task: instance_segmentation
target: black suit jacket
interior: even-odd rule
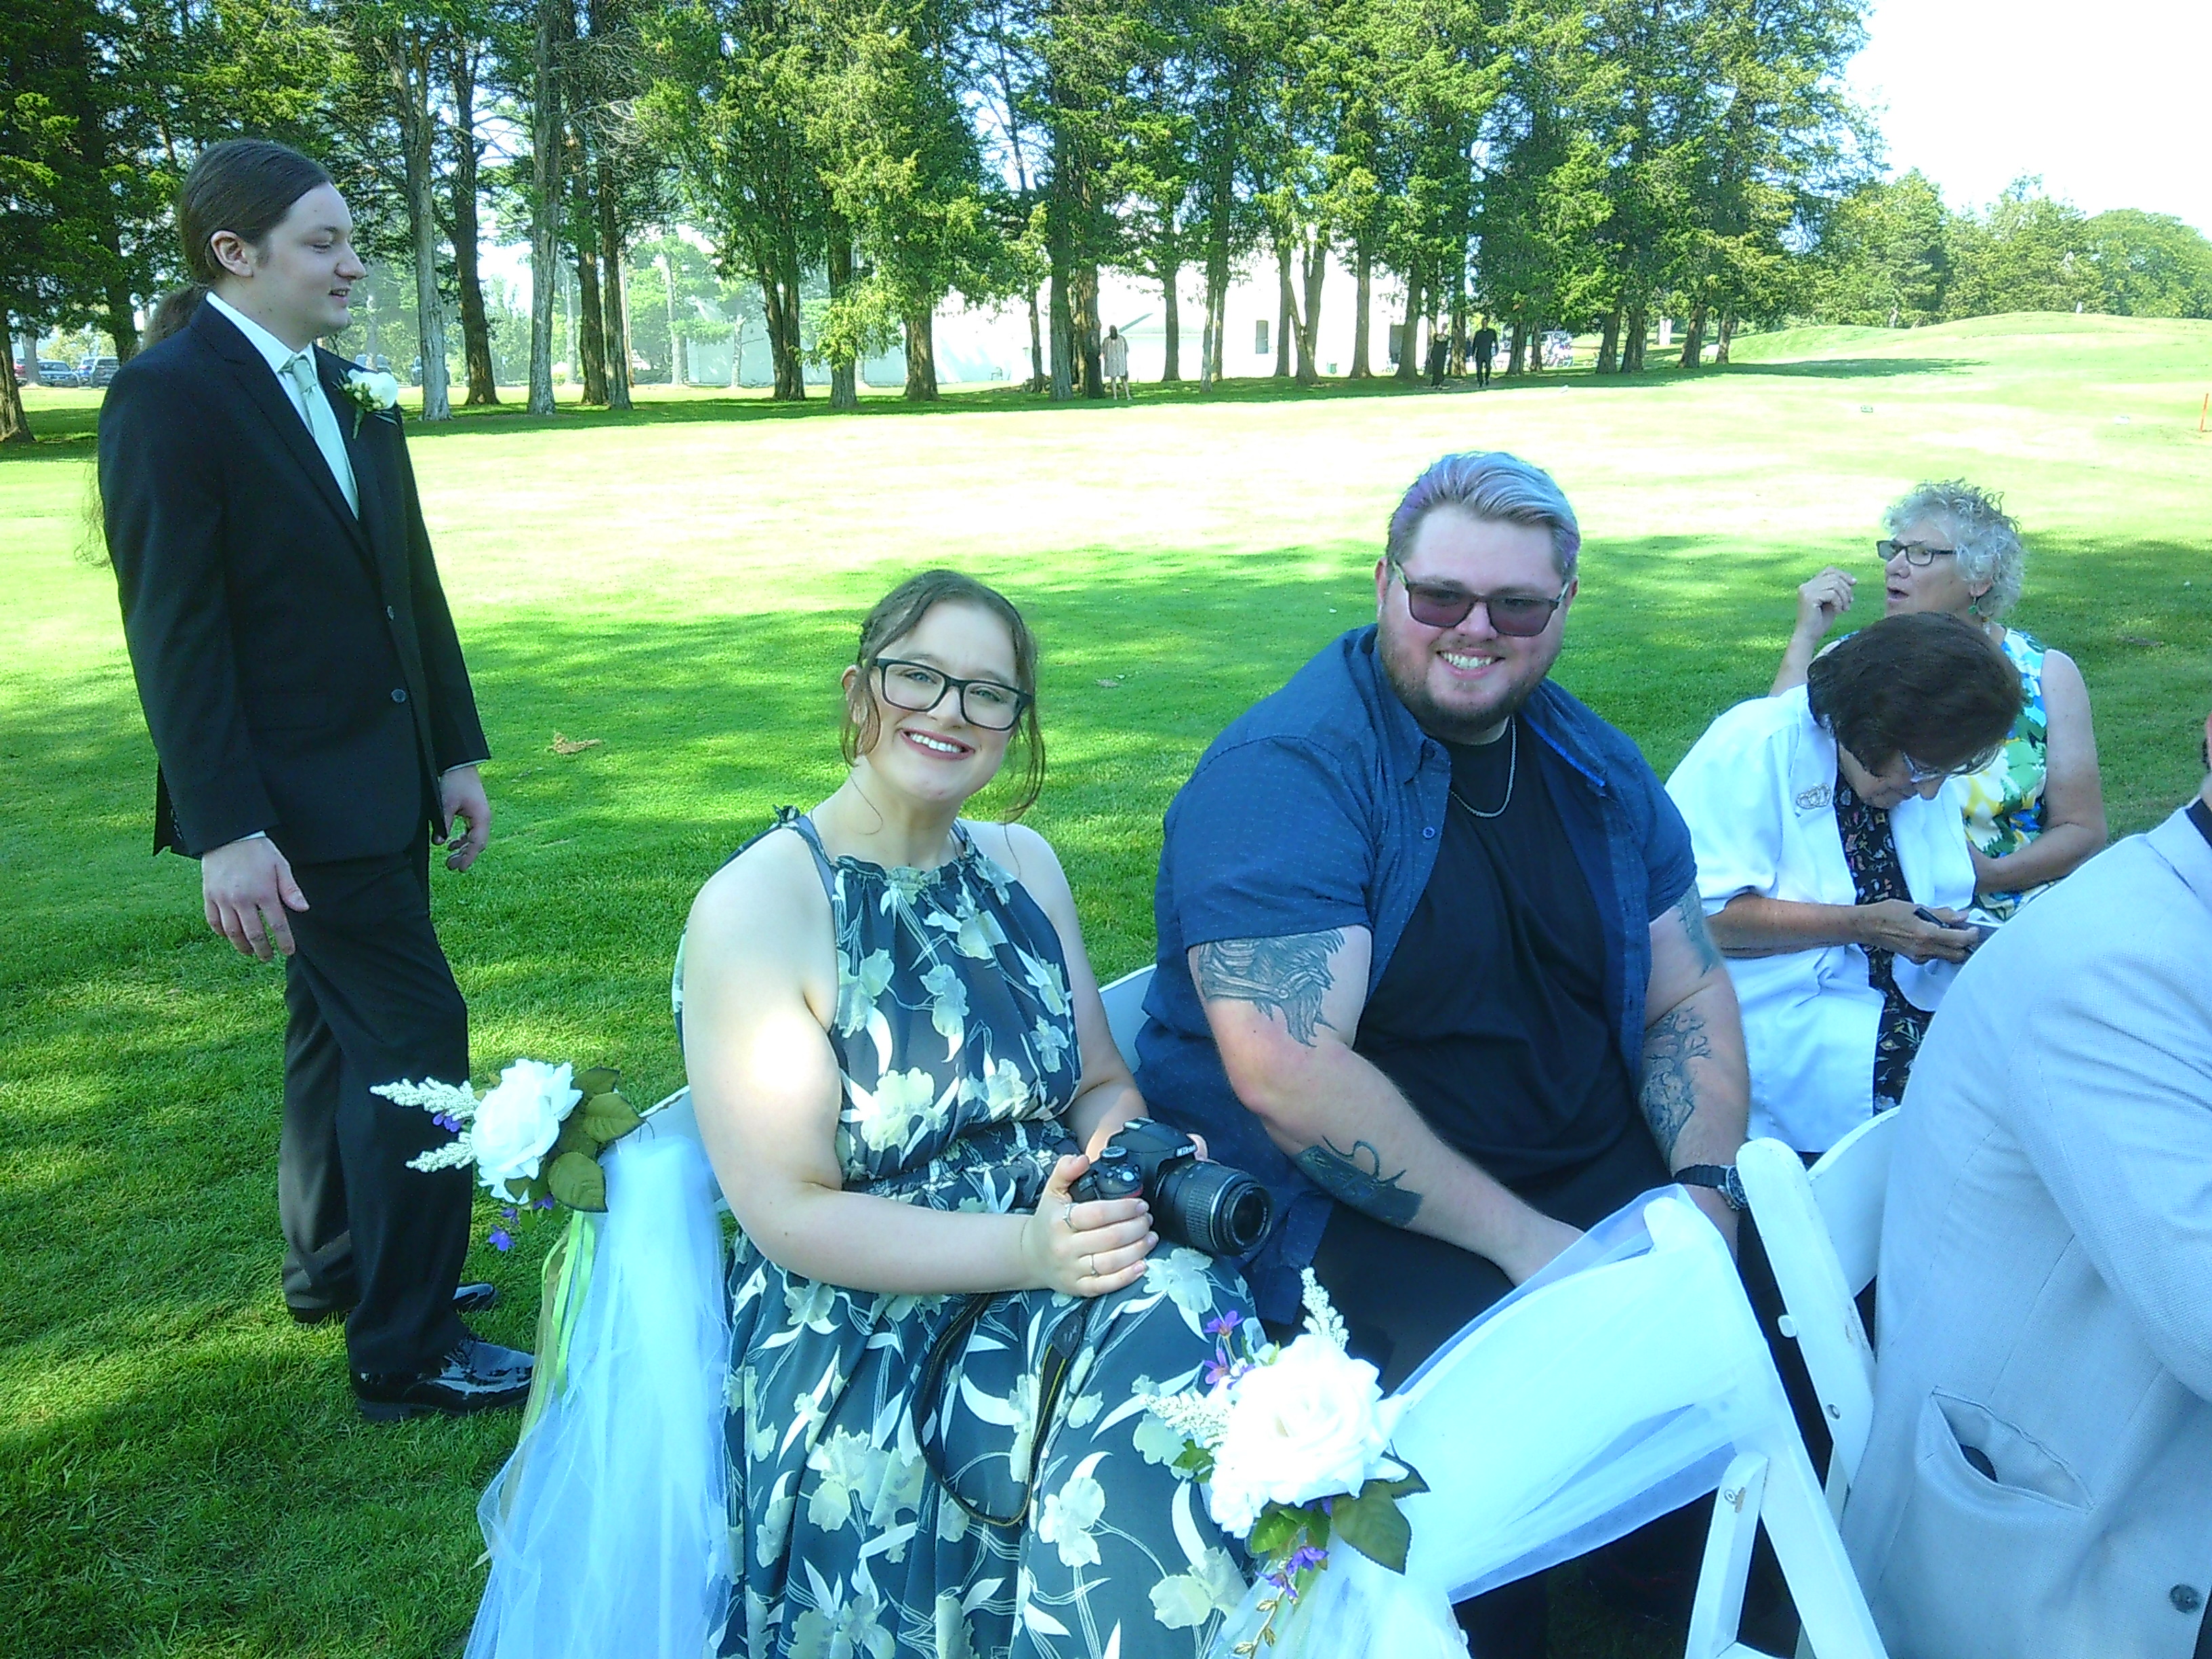
[[[263,357],[228,319],[203,303],[188,326],[125,364],[109,388],[99,421],[99,470],[107,539],[140,696],[159,760],[155,843],[192,856],[262,830],[293,860],[314,862],[399,852],[439,813],[438,775],[489,756],[459,646],[437,576],[403,434],[396,418],[356,413],[342,390],[349,363],[319,349],[316,359],[351,459],[361,506],[357,519],[288,394]]]

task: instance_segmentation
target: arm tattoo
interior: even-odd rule
[[[1370,1143],[1356,1139],[1348,1153],[1325,1139],[1297,1156],[1296,1164],[1307,1177],[1333,1198],[1382,1222],[1401,1228],[1410,1225],[1421,1206],[1421,1195],[1400,1185],[1407,1171],[1388,1176],[1382,1175],[1380,1154]]]
[[[1682,894],[1674,908],[1680,920],[1702,973],[1708,973],[1723,965],[1723,957],[1711,939],[1699,891],[1694,883]]]
[[[1703,1012],[1692,1005],[1684,1004],[1663,1016],[1645,1032],[1640,1106],[1662,1153],[1670,1163],[1681,1130],[1698,1104],[1692,1070],[1692,1062],[1711,1060],[1714,1056]]]
[[[1323,999],[1334,983],[1328,959],[1345,942],[1341,930],[1267,939],[1213,941],[1197,947],[1197,988],[1203,1000],[1239,1000],[1281,1014],[1290,1036],[1305,1047],[1314,1047],[1318,1029],[1328,1023],[1322,1018]]]

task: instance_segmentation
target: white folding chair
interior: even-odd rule
[[[1113,1040],[1133,1074],[1139,1065],[1135,1037],[1144,1021],[1143,1003],[1155,968],[1150,964],[1132,971],[1100,988]]]
[[[1825,1504],[1815,1498],[1810,1463],[1794,1434],[1788,1445],[1737,1457],[1717,1498],[1685,1659],[1765,1659],[1737,1639],[1743,1594],[1758,1525],[1765,1523],[1802,1620],[1799,1659],[1881,1655],[1884,1651],[1835,1527],[1866,1444],[1872,1413],[1875,1356],[1854,1298],[1875,1278],[1895,1114],[1884,1112],[1840,1141],[1808,1172],[1794,1150],[1775,1139],[1758,1139],[1740,1148],[1736,1164],[1785,1305],[1782,1332],[1798,1341],[1833,1440]]]

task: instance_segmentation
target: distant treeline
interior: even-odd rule
[[[757,289],[779,398],[804,398],[807,359],[829,367],[832,405],[850,406],[861,359],[903,341],[910,398],[936,395],[930,319],[947,298],[1027,304],[1033,385],[1056,398],[1100,396],[1098,275],[1116,268],[1160,285],[1170,379],[1221,374],[1224,305],[1234,274],[1273,265],[1280,299],[1277,373],[1309,380],[1333,259],[1360,289],[1351,374],[1376,373],[1364,300],[1379,280],[1404,293],[1402,319],[1462,343],[1480,315],[1500,324],[1515,367],[1551,327],[1597,332],[1599,373],[1638,371],[1656,318],[1680,319],[1685,365],[1743,325],[1803,319],[1901,324],[2027,307],[2208,315],[2206,243],[2175,222],[2138,213],[2082,216],[2021,186],[1983,215],[1952,214],[1918,175],[1881,183],[1878,137],[1840,79],[1863,39],[1864,0],[13,0],[0,27],[0,320],[9,334],[93,325],[127,359],[146,303],[179,274],[166,215],[178,178],[204,143],[243,131],[289,138],[332,166],[379,255],[408,276],[428,419],[448,413],[448,357],[471,404],[498,399],[478,253],[489,214],[506,241],[528,231],[536,277],[527,345],[531,406],[550,410],[557,296],[572,296],[574,359],[587,402],[627,404],[632,311],[622,290],[641,244],[681,222],[707,240],[720,277]],[[13,377],[0,362],[0,439],[24,430]],[[1180,315],[1178,276],[1191,271],[1205,295],[1199,318]],[[667,330],[684,331],[670,276]]]

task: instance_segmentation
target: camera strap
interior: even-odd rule
[[[1001,1528],[1023,1527],[1032,1506],[1036,1480],[1069,1370],[1089,1338],[1090,1316],[1097,1299],[1087,1299],[1063,1313],[1048,1333],[1039,1365],[1036,1414],[1025,1469],[1019,1474],[1019,1504],[1012,1515],[1002,1515],[972,1502],[960,1493],[944,1462],[940,1448],[944,1425],[941,1415],[947,1374],[982,1316],[999,1297],[992,1293],[967,1296],[933,1339],[910,1401],[910,1417],[925,1463],[947,1496],[973,1519]],[[929,1432],[934,1419],[937,1435]]]

